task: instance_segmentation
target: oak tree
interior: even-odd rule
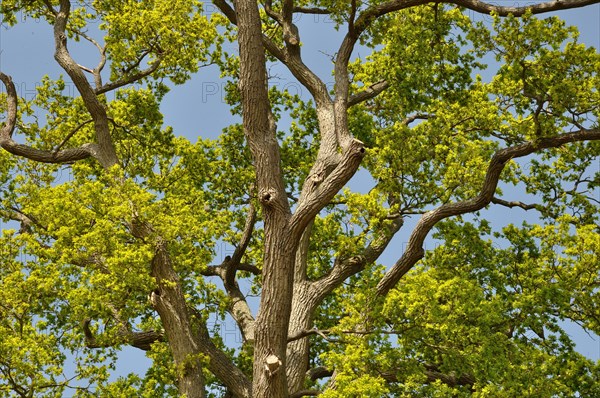
[[[578,40],[578,30],[545,13],[593,5],[598,0],[562,0],[514,6],[476,0],[291,0],[135,1],[3,0],[0,9],[6,27],[34,17],[53,28],[54,58],[64,76],[42,78],[34,98],[18,95],[13,79],[20,79],[9,58],[1,72],[0,215],[8,227],[0,237],[0,396],[223,397],[543,397],[600,397],[600,365],[577,352],[563,325],[570,320],[590,332],[600,333],[599,254],[600,55]],[[215,139],[165,127],[160,105],[170,89],[203,72],[200,65],[219,69],[234,120]],[[307,27],[298,21],[306,15],[326,17],[340,44],[330,59],[332,76],[321,76],[305,62],[314,54],[301,41]],[[119,351],[127,345],[144,351],[153,364],[140,372],[111,378]],[[270,68],[288,71],[306,91],[306,96],[271,84]],[[220,322],[234,322],[243,339],[239,345],[224,341],[217,328]],[[72,45],[78,41],[98,50],[95,64],[85,65]],[[528,222],[506,223],[490,216],[492,210],[522,218],[526,211]],[[218,247],[231,244],[231,255],[223,258]],[[199,98],[185,98],[204,108]]]

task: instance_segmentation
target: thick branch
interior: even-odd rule
[[[317,390],[312,390],[304,389],[306,390],[301,390],[294,393],[290,395],[290,398],[300,398],[306,396],[317,396],[321,394],[321,391]]]
[[[54,57],[59,64],[67,73],[72,80],[81,96],[83,101],[93,120],[96,134],[97,146],[96,151],[92,154],[105,168],[109,168],[118,163],[118,159],[116,153],[110,134],[106,110],[103,105],[96,96],[96,94],[87,80],[81,69],[73,59],[69,53],[67,46],[67,41],[66,28],[71,5],[69,0],[60,0],[60,9],[56,16],[54,27],[55,51]]]
[[[174,361],[185,369],[179,380],[179,393],[191,396],[204,396],[204,378],[202,369],[204,365],[197,354],[206,354],[209,358],[208,368],[217,377],[232,391],[239,397],[250,397],[251,386],[245,375],[240,371],[222,351],[215,346],[209,336],[201,314],[190,313],[179,279],[174,269],[165,243],[160,240],[157,244],[155,256],[152,261],[152,275],[156,280],[158,287],[153,293],[152,302],[160,316],[173,354]]]
[[[315,381],[322,378],[331,377],[333,373],[334,372],[324,367],[320,366],[315,368],[310,369],[307,373],[308,378],[313,381]]]
[[[404,275],[424,256],[423,242],[430,231],[438,222],[446,218],[476,211],[482,209],[492,201],[501,173],[508,162],[512,159],[526,156],[544,149],[555,148],[574,142],[594,140],[600,140],[600,128],[591,130],[583,130],[543,139],[536,143],[529,142],[500,150],[494,154],[490,162],[480,194],[475,198],[459,202],[445,204],[432,211],[425,213],[417,224],[411,235],[404,254],[384,276],[377,286],[377,294],[382,296],[388,293],[400,279]]]
[[[451,387],[462,386],[467,386],[472,387],[476,381],[472,375],[464,374],[458,376],[454,374],[447,374],[440,372],[437,366],[426,364],[424,372],[427,378],[428,383],[439,381]],[[389,383],[397,383],[398,381],[397,374],[399,373],[392,371],[380,372],[380,376]]]
[[[315,7],[310,7],[294,6],[293,11],[294,13],[313,14],[319,14],[323,15],[327,14],[331,14],[331,10]]]
[[[378,82],[371,85],[364,90],[351,96],[348,100],[348,107],[352,106],[370,99],[374,98],[389,87],[389,82],[383,80]]]
[[[458,376],[450,374],[446,374],[439,371],[437,367],[430,365],[425,365],[425,369],[424,372],[427,378],[427,383],[432,383],[438,380],[447,385],[452,387],[459,386],[473,386],[476,381],[472,375],[464,374]],[[308,370],[307,374],[310,379],[314,381],[324,378],[332,376],[334,372],[324,367],[319,367]],[[387,383],[398,383],[397,372],[387,371],[379,374]]]
[[[464,7],[481,13],[488,14],[494,12],[501,16],[507,16],[509,15],[520,16],[524,14],[529,10],[534,14],[546,13],[548,12],[582,7],[598,3],[598,0],[558,0],[523,6],[500,6],[477,0],[450,0],[449,3]]]
[[[315,292],[315,296],[322,298],[326,296],[339,286],[349,277],[363,270],[366,265],[375,262],[386,248],[395,235],[401,228],[404,221],[402,217],[398,216],[390,221],[391,223],[383,227],[376,238],[368,245],[362,253],[345,259],[337,259],[331,271],[326,275],[312,283],[312,287]]]
[[[231,257],[227,257],[220,267],[219,275],[223,281],[225,289],[231,299],[229,309],[230,313],[240,327],[244,340],[249,341],[254,341],[254,324],[255,320],[251,310],[235,278],[237,270],[242,269],[241,259],[250,241],[256,220],[256,209],[251,202],[241,240]],[[251,271],[256,274],[260,274],[258,268],[254,266],[244,265],[244,268]]]
[[[119,340],[124,341],[128,344],[144,351],[150,350],[153,343],[159,341],[164,341],[164,336],[162,333],[154,331],[139,332],[135,332],[124,330],[118,333]],[[87,318],[82,325],[85,339],[86,347],[91,348],[104,348],[114,346],[114,344],[107,342],[99,343],[97,339],[91,331],[89,326],[91,321]]]
[[[312,183],[314,188],[300,203],[295,213],[290,221],[290,225],[293,233],[299,239],[305,228],[308,224],[316,215],[339,191],[354,174],[358,168],[365,153],[364,145],[361,141],[354,139],[346,150],[341,161],[333,171],[328,176],[313,175],[309,178],[313,180],[306,183]]]
[[[231,5],[228,4],[226,0],[213,0],[212,2],[228,19],[232,24],[237,25],[237,18],[234,10]]]
[[[534,14],[544,13],[554,11],[582,7],[598,3],[600,0],[556,0],[523,6],[501,6],[478,0],[448,0],[442,1],[420,0],[393,0],[370,7],[360,14],[355,23],[355,33],[357,36],[367,29],[374,20],[386,14],[420,5],[431,3],[443,3],[452,4],[470,9],[483,14],[489,14],[494,12],[501,16],[507,16],[511,14],[515,16],[520,16],[529,10]]]

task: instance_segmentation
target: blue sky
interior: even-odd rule
[[[230,114],[229,109],[223,100],[223,82],[216,67],[205,67],[184,85],[173,88],[166,97],[161,108],[165,117],[165,124],[173,126],[176,134],[184,135],[195,141],[195,137],[216,137],[222,128],[238,120]],[[12,76],[19,93],[29,98],[35,94],[35,87],[45,73],[56,78],[61,72],[53,57],[53,45],[52,28],[43,21],[28,19],[24,21],[21,14],[18,26],[9,28],[5,25],[0,26],[0,70]],[[334,25],[326,16],[308,15],[295,21],[300,27],[305,62],[325,81],[330,81],[331,71],[331,57],[340,43],[340,34],[334,30]],[[600,49],[600,4],[584,8],[565,11],[557,13],[571,25],[577,25],[581,31],[580,41]],[[574,338],[580,351],[591,358],[600,359],[600,339],[591,337],[574,325],[567,325],[568,330]],[[142,351],[127,348],[116,366],[118,373],[122,374],[143,368],[149,364]],[[97,50],[87,42],[69,43],[69,49],[78,62],[89,66],[97,64]],[[504,209],[492,207],[485,215],[500,223],[519,222],[527,216],[524,211],[514,210],[507,216]],[[273,80],[271,84],[297,91],[307,97],[307,91],[282,70],[277,69],[278,78]],[[383,262],[390,264],[395,260],[405,237],[399,236],[382,258]],[[232,324],[224,324],[223,329],[224,337],[234,345],[239,338]],[[360,174],[353,180],[356,185],[364,181]],[[207,5],[206,12],[213,12],[213,5]],[[228,248],[223,246],[222,255],[226,255]]]

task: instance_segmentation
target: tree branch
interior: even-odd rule
[[[254,341],[254,325],[255,319],[244,295],[243,295],[235,278],[237,270],[241,269],[241,259],[250,241],[256,220],[256,209],[251,202],[250,205],[240,243],[236,248],[231,258],[226,258],[222,265],[223,272],[219,275],[223,281],[226,291],[231,299],[229,310],[230,313],[240,327],[244,340],[249,341]],[[259,273],[257,267],[245,267]]]
[[[210,357],[208,369],[232,391],[239,397],[250,398],[251,385],[247,378],[220,349],[216,347],[210,338],[202,315],[189,308],[178,276],[174,269],[165,242],[160,239],[156,244],[156,250],[151,266],[151,274],[156,280],[158,287],[154,293],[153,300],[153,305],[159,314],[165,330],[165,334],[172,350],[175,363],[184,366],[187,370],[179,381],[181,394],[193,393],[195,397],[197,392],[204,389],[204,377],[202,371],[204,365],[196,355],[201,353]]]
[[[87,158],[91,156],[97,157],[99,147],[95,144],[85,144],[78,148],[72,148],[64,150],[59,150],[49,151],[37,149],[27,145],[18,143],[12,139],[17,119],[17,93],[12,79],[4,73],[0,72],[0,79],[3,83],[7,92],[7,117],[0,131],[0,146],[10,153],[36,161],[47,163],[68,163]]]
[[[472,387],[476,381],[472,375],[466,374],[461,374],[459,377],[454,374],[447,374],[440,372],[438,367],[434,365],[424,364],[425,369],[424,372],[427,378],[428,383],[439,381],[451,387],[464,386]],[[390,371],[378,373],[387,383],[398,383],[397,373],[398,372]]]
[[[240,242],[236,248],[231,258],[230,263],[233,267],[231,268],[235,269],[239,267],[242,258],[251,239],[254,228],[256,221],[256,210],[254,204],[250,202],[248,212],[244,228]],[[229,282],[232,281],[228,278],[225,279]],[[255,190],[252,187],[251,190]]]
[[[212,2],[228,19],[232,24],[237,25],[237,18],[234,10],[231,5],[228,4],[226,0],[212,0]]]
[[[205,276],[217,276],[221,278],[225,284],[225,288],[237,285],[235,281],[235,275],[238,270],[246,271],[256,275],[260,275],[260,269],[252,264],[245,263],[241,263],[241,260],[251,239],[256,221],[256,210],[253,204],[250,203],[249,209],[241,239],[232,256],[227,256],[223,262],[219,265],[210,267],[200,272]]]
[[[479,195],[472,199],[459,202],[445,204],[432,211],[425,213],[418,222],[410,237],[405,252],[395,264],[391,267],[378,284],[376,293],[380,296],[386,295],[395,285],[424,255],[423,243],[430,230],[440,221],[446,218],[476,211],[482,209],[492,201],[501,173],[508,162],[512,159],[526,156],[544,149],[560,147],[568,143],[593,140],[600,140],[600,129],[593,129],[579,131],[541,139],[537,143],[529,142],[497,151],[490,161],[483,185]]]
[[[118,337],[130,345],[145,351],[150,350],[153,343],[159,341],[164,341],[164,337],[163,333],[154,331],[139,332],[135,332],[127,330],[123,330],[118,333]],[[82,326],[84,333],[86,347],[93,349],[96,348],[103,348],[115,346],[115,343],[105,342],[100,344],[90,329],[91,320],[87,319],[82,322]]]
[[[309,7],[295,6],[293,7],[293,11],[294,13],[313,14],[323,14],[321,15],[327,14],[331,14],[331,10],[315,7]]]
[[[518,207],[523,209],[524,210],[530,210],[535,209],[539,210],[540,206],[541,205],[535,204],[526,204],[522,202],[518,201],[508,201],[495,197],[491,198],[491,203],[498,204],[507,207],[511,208]]]
[[[336,259],[333,267],[329,273],[312,283],[312,288],[314,289],[316,297],[323,298],[339,286],[349,277],[363,270],[366,265],[375,262],[386,248],[395,235],[401,228],[404,221],[402,217],[396,216],[390,223],[382,228],[375,239],[366,247],[362,253],[345,259]]]
[[[105,93],[121,87],[135,82],[142,79],[157,70],[161,63],[162,59],[161,55],[158,55],[156,59],[151,63],[149,67],[135,74],[104,85],[94,90],[97,95]]]
[[[34,216],[25,213],[19,209],[15,207],[10,207],[5,210],[0,209],[0,215],[8,219],[19,222],[21,225],[20,232],[29,231],[33,225],[34,225],[44,230],[48,230],[46,226],[41,224]]]
[[[306,396],[317,396],[321,394],[321,391],[317,390],[313,390],[303,389],[305,390],[300,390],[290,395],[290,398],[300,398]]]
[[[67,22],[69,17],[71,4],[69,0],[59,0],[60,8],[56,16],[54,24],[55,59],[71,78],[81,96],[83,101],[93,120],[96,134],[97,146],[93,155],[105,168],[109,168],[118,163],[116,152],[109,130],[108,119],[105,108],[96,96],[96,94],[87,80],[81,69],[73,59],[67,49],[67,39],[66,30]]]
[[[362,91],[351,96],[348,100],[348,107],[352,106],[370,99],[374,98],[389,87],[389,82],[383,80],[369,86],[369,87]]]
[[[311,192],[304,198],[300,202],[297,209],[290,221],[290,227],[294,235],[299,239],[305,228],[314,217],[335,195],[354,174],[358,168],[365,153],[364,145],[360,140],[353,139],[350,146],[346,149],[341,161],[329,175],[311,175],[304,184],[312,184]]]
[[[53,153],[55,153],[59,152],[62,147],[67,143],[70,138],[75,134],[84,126],[94,121],[92,120],[88,120],[86,121],[81,123],[66,136],[63,140],[53,151]]]
[[[90,73],[94,76],[94,79],[96,87],[100,87],[102,84],[101,74],[100,74],[106,63],[106,46],[102,46],[93,38],[87,35],[87,33],[77,29],[71,30],[76,34],[82,37],[89,42],[95,46],[98,50],[100,54],[100,60],[96,68],[92,69],[81,66],[82,69]]]
[[[416,113],[418,114],[411,115],[405,118],[402,122],[403,125],[407,126],[417,120],[425,120],[429,119],[434,116],[433,115],[427,114],[422,114]]]
[[[331,332],[328,330],[320,330],[316,328],[311,329],[301,330],[294,334],[288,337],[288,343],[301,339],[308,336],[315,335],[315,334],[320,336],[327,341],[331,341],[331,339],[326,334]]]
[[[500,16],[507,16],[509,15],[520,16],[529,10],[534,14],[544,13],[554,11],[582,7],[598,3],[598,0],[556,0],[518,7],[512,6],[501,6],[492,4],[478,0],[444,0],[440,1],[424,0],[392,0],[368,8],[360,14],[355,23],[355,34],[358,36],[368,28],[374,20],[389,13],[413,7],[430,3],[440,3],[453,4],[462,7],[484,14],[496,13]]]
[[[520,16],[524,14],[529,10],[534,14],[546,13],[553,11],[584,7],[589,5],[598,3],[598,0],[556,0],[518,7],[519,6],[500,6],[477,0],[451,0],[447,3],[453,4],[470,9],[474,11],[486,14],[493,12],[497,13],[500,16],[507,16],[509,15]]]

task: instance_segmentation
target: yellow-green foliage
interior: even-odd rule
[[[349,67],[351,95],[385,79],[390,88],[347,111],[350,132],[368,148],[356,181],[352,181],[314,219],[307,257],[308,280],[328,279],[333,266],[360,256],[380,242],[400,216],[406,224],[381,260],[365,264],[322,301],[313,318],[323,335],[310,336],[310,365],[335,371],[335,378],[307,382],[306,388],[325,389],[321,397],[600,397],[600,365],[577,353],[562,321],[576,322],[591,332],[600,333],[600,266],[598,141],[572,144],[506,163],[496,195],[522,189],[536,212],[528,223],[495,226],[485,212],[444,220],[435,228],[436,247],[383,298],[374,294],[381,277],[401,254],[416,219],[442,204],[474,199],[481,191],[492,155],[500,149],[597,126],[600,113],[600,54],[578,41],[577,30],[554,18],[492,16],[490,23],[475,23],[463,9],[434,2],[383,16],[369,26]],[[62,165],[41,164],[0,151],[0,219],[5,222],[0,239],[0,396],[36,396],[176,397],[176,379],[185,370],[174,365],[168,342],[155,342],[146,354],[153,366],[114,380],[117,353],[127,342],[123,331],[162,331],[163,324],[147,298],[157,284],[150,270],[158,243],[165,242],[194,321],[223,321],[231,300],[214,278],[203,275],[240,242],[251,203],[257,210],[257,221],[242,262],[261,270],[264,253],[263,215],[256,198],[255,169],[239,118],[241,107],[238,86],[240,58],[225,51],[225,41],[235,39],[237,30],[211,5],[192,0],[172,1],[73,1],[67,32],[69,40],[86,40],[88,34],[106,49],[105,84],[133,81],[98,97],[106,110],[119,164],[109,171],[90,159]],[[35,98],[19,99],[15,138],[44,151],[75,148],[96,139],[93,121],[82,99],[67,92],[65,78],[42,77]],[[314,102],[275,86],[268,90],[281,151],[281,167],[291,209],[295,208],[320,146],[320,129]],[[219,68],[234,121],[215,139],[196,137],[203,125],[183,133],[165,125],[161,105],[171,83],[183,84],[207,63]],[[9,26],[36,18],[51,25],[56,19],[47,6],[57,7],[58,1],[1,1],[2,21]],[[348,18],[384,1],[301,0],[295,5],[330,9],[328,20],[345,35]],[[230,347],[214,327],[214,341],[246,374],[252,375],[252,346]],[[261,294],[261,277],[245,270],[236,273],[244,294]],[[262,12],[263,28],[275,43],[282,44],[281,27]],[[223,383],[207,373],[209,393],[216,396]],[[87,349],[85,332],[92,332],[98,346],[112,347]],[[134,80],[139,73],[156,65],[153,75]],[[0,94],[0,112],[7,111],[6,94]],[[492,58],[499,64],[487,70],[483,62]],[[444,382],[440,375],[451,377],[462,382]],[[274,1],[272,10],[281,11],[281,3]]]

